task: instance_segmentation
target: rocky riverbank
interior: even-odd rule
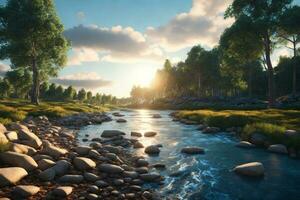
[[[141,157],[134,156],[125,149],[132,146],[139,141],[136,139],[126,139],[123,132],[110,130],[103,133],[101,138],[94,138],[90,146],[78,146],[76,139],[76,129],[89,124],[98,124],[112,120],[106,114],[98,114],[82,114],[51,121],[46,117],[30,118],[20,123],[15,123],[5,127],[0,123],[1,152],[0,157],[0,199],[116,199],[160,199],[159,195],[150,190],[147,190],[142,186],[147,183],[161,184],[164,178],[156,173],[149,173],[149,163]]]

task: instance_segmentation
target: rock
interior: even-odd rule
[[[135,171],[140,174],[144,174],[149,172],[147,171],[149,171],[147,167],[138,167],[140,168],[136,168]]]
[[[257,146],[264,146],[265,143],[267,139],[266,136],[263,135],[258,133],[255,133],[251,135],[250,140],[251,143]]]
[[[126,135],[125,133],[117,130],[106,130],[102,132],[101,137],[108,138],[110,138],[118,136]]]
[[[49,168],[41,172],[38,176],[38,178],[42,181],[50,181],[54,179],[56,174],[55,170],[53,168]]]
[[[95,182],[95,185],[101,188],[109,186],[110,185],[106,182],[102,180],[99,180]]]
[[[75,151],[81,156],[88,155],[89,151],[92,150],[92,147],[86,146],[79,146],[75,148]]]
[[[0,133],[5,133],[7,130],[5,126],[1,123],[0,124]]]
[[[138,177],[138,173],[134,171],[124,171],[123,174],[124,177],[129,177],[133,179],[137,178]]]
[[[61,160],[57,162],[56,161],[56,165],[50,168],[54,170],[56,175],[59,176],[66,174],[71,166],[71,162],[70,164],[69,162],[65,160]]]
[[[221,132],[219,131],[221,130],[217,127],[207,127],[203,129],[202,132],[202,133],[209,134]]]
[[[98,168],[99,170],[99,171],[111,174],[117,173],[115,174],[121,173],[125,170],[119,166],[111,164],[100,164]]]
[[[140,142],[138,141],[134,143],[133,148],[144,148],[144,145]]]
[[[67,130],[66,130],[62,132],[61,131],[60,136],[72,139],[76,138],[75,137],[73,131]]]
[[[300,136],[300,135],[297,131],[293,130],[286,130],[284,134],[289,137],[295,137]]]
[[[162,118],[160,114],[154,114],[153,113],[152,118]]]
[[[86,181],[91,182],[95,182],[101,178],[97,175],[92,173],[87,172],[86,171],[83,175]]]
[[[19,181],[23,178],[28,175],[27,171],[25,169],[18,167],[10,167],[8,168],[0,168],[0,187],[3,187],[16,184]]]
[[[136,137],[142,137],[142,134],[141,133],[132,131],[131,134],[131,136]]]
[[[205,129],[207,126],[206,126],[202,124],[200,124],[197,129],[197,130],[201,131]]]
[[[18,130],[18,137],[22,144],[25,144],[34,148],[37,148],[41,146],[42,144],[41,140],[25,126],[24,125],[20,125],[20,128]]]
[[[27,155],[14,152],[8,151],[6,152],[0,153],[0,160],[4,163],[14,167],[19,167],[23,168],[27,171],[31,171],[38,167],[37,163],[35,162],[33,158]]]
[[[53,160],[53,158],[51,156],[42,154],[36,154],[38,155],[34,155],[33,158],[35,161],[38,161],[42,159],[46,159]]]
[[[59,197],[64,197],[62,198],[66,197],[72,193],[73,189],[73,187],[67,186],[62,186],[55,188],[52,192],[53,195]]]
[[[161,163],[157,163],[150,166],[153,167],[157,169],[165,169],[166,167],[166,165]]]
[[[187,154],[204,154],[204,149],[199,147],[186,147],[182,149],[181,152]]]
[[[256,162],[251,162],[253,163],[249,163],[241,165],[240,165],[234,168],[233,171],[241,175],[257,177],[259,176],[263,176],[264,174],[264,167],[262,163]]]
[[[36,149],[35,149],[32,147],[26,145],[14,143],[11,143],[10,147],[9,145],[9,151],[10,151],[23,154],[33,155],[37,152]]]
[[[288,150],[287,150],[286,146],[285,146],[281,144],[273,144],[275,145],[270,145],[268,149],[268,151],[275,153],[288,154]]]
[[[68,151],[62,148],[57,147],[53,145],[49,142],[48,141],[44,141],[44,147],[41,151],[41,153],[48,155],[49,155],[54,158],[58,158],[63,155],[64,155],[69,152]]]
[[[124,180],[120,179],[115,179],[114,178],[113,183],[115,186],[119,186],[124,184]]]
[[[157,135],[157,133],[152,131],[148,132],[146,132],[144,133],[144,137],[153,137]]]
[[[82,182],[84,179],[85,178],[81,175],[65,175],[63,176],[58,179],[59,182],[64,183],[78,184]]]
[[[152,145],[145,148],[145,153],[153,155],[151,154],[159,154],[160,152],[160,150],[158,146],[156,145]]]
[[[162,176],[156,173],[147,173],[145,174],[141,174],[140,177],[143,181],[150,182],[155,182],[160,181],[162,177],[160,177]]]
[[[97,151],[93,149],[94,150],[90,150],[88,154],[88,157],[95,159],[99,159],[99,157],[101,157],[100,153]]]
[[[30,185],[20,185],[16,186],[13,190],[12,193],[17,196],[20,197],[26,198],[32,196],[36,194],[40,191],[40,188],[36,186]]]
[[[39,169],[44,170],[49,169],[47,168],[53,167],[56,163],[54,161],[47,159],[42,159],[37,162],[38,166]]]
[[[137,166],[140,167],[148,166],[149,165],[148,161],[147,161],[144,159],[138,159],[136,163]]]
[[[5,132],[5,134],[7,138],[9,141],[13,141],[18,140],[18,134],[14,131],[7,131],[9,132]]]
[[[256,146],[247,141],[242,141],[237,144],[236,145],[237,147],[244,148],[252,148]]]
[[[126,123],[127,121],[127,120],[120,118],[121,119],[117,119],[116,122],[119,123]]]
[[[8,143],[9,141],[7,138],[4,133],[0,132],[0,142],[3,143]]]
[[[92,160],[88,158],[82,157],[76,157],[73,161],[74,165],[78,170],[83,171],[95,168],[96,167],[96,163]]]
[[[118,153],[122,152],[122,149],[119,147],[115,147],[110,145],[106,145],[102,147],[104,148],[103,149],[111,153],[120,154]]]
[[[98,193],[99,192],[99,188],[95,185],[90,185],[89,187],[88,185],[87,191],[93,193]]]
[[[98,195],[92,193],[88,193],[90,194],[87,194],[85,198],[88,200],[97,200],[98,199]]]

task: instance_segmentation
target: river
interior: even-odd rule
[[[156,186],[159,191],[165,196],[175,199],[183,199],[196,200],[200,199],[215,200],[254,200],[258,199],[269,200],[281,199],[300,200],[300,160],[293,160],[287,156],[270,153],[263,149],[241,149],[234,146],[238,141],[235,137],[220,133],[213,135],[202,134],[195,125],[185,125],[178,122],[173,122],[169,115],[170,111],[138,110],[133,110],[129,111],[119,111],[125,115],[126,123],[117,123],[113,121],[97,125],[90,125],[82,128],[79,133],[79,139],[83,145],[90,142],[82,142],[81,138],[86,138],[85,135],[89,135],[88,139],[100,136],[103,130],[110,130],[112,129],[124,131],[130,138],[130,132],[135,131],[139,132],[154,131],[158,132],[158,135],[152,138],[140,138],[140,141],[146,146],[154,144],[163,144],[159,156],[153,157],[149,157],[142,152],[145,149],[133,150],[137,155],[144,155],[151,164],[158,163],[162,163],[166,165],[166,169],[159,171],[165,178],[165,184],[160,186]],[[237,165],[256,161],[263,163],[265,170],[265,177],[257,179],[241,177],[230,171]],[[205,148],[205,154],[189,156],[181,154],[180,151],[185,146],[197,146]],[[152,114],[161,114],[162,118],[156,119],[152,118]],[[177,173],[176,177],[169,175]]]

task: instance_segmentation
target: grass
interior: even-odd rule
[[[211,126],[216,126],[224,129],[232,127],[243,127],[248,124],[255,123],[268,123],[285,127],[287,129],[292,129],[300,131],[300,110],[288,110],[274,109],[252,110],[220,110],[222,111],[204,109],[206,110],[198,110],[190,111],[186,110],[180,111],[176,113],[176,117],[180,118],[189,119],[201,123],[205,123]]]
[[[9,124],[9,123],[22,120],[28,116],[36,116],[45,115],[50,118],[54,118],[67,116],[83,112],[85,113],[100,112],[110,109],[110,106],[97,106],[84,103],[76,102],[43,102],[39,105],[34,105],[25,100],[15,99],[6,99],[4,100],[0,100],[0,123],[5,124]]]

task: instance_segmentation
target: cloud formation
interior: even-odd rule
[[[161,44],[162,47],[168,51],[176,51],[181,49],[187,47],[200,43],[209,47],[212,47],[217,44],[220,36],[224,29],[230,25],[234,21],[230,20],[223,20],[223,14],[226,8],[232,0],[193,0],[193,5],[191,9],[188,13],[183,13],[179,14],[174,18],[164,25],[157,27],[158,28],[149,27],[147,31],[147,36],[154,42]]]
[[[68,59],[68,64],[66,65],[79,65],[83,63],[84,62],[95,62],[100,61],[100,59],[99,54],[95,50],[87,48],[73,48],[73,55],[71,55]]]
[[[72,43],[72,47],[76,49],[90,49],[89,54],[93,53],[91,50],[99,52],[103,54],[102,60],[117,61],[129,61],[133,60],[154,59],[160,57],[162,53],[161,50],[154,45],[150,45],[146,40],[143,34],[137,31],[130,27],[122,28],[124,27],[118,26],[112,27],[111,29],[107,28],[103,28],[96,26],[86,26],[80,25],[65,31],[65,35]]]
[[[1,63],[0,64],[0,76],[3,76],[1,77],[5,76],[6,72],[8,71],[10,67],[8,65]]]
[[[51,82],[66,86],[72,86],[76,88],[96,89],[97,88],[109,86],[113,85],[112,84],[112,82],[107,80],[102,79],[97,73],[93,72],[90,72],[86,73],[79,73],[62,76],[58,78],[54,79],[51,80]]]

